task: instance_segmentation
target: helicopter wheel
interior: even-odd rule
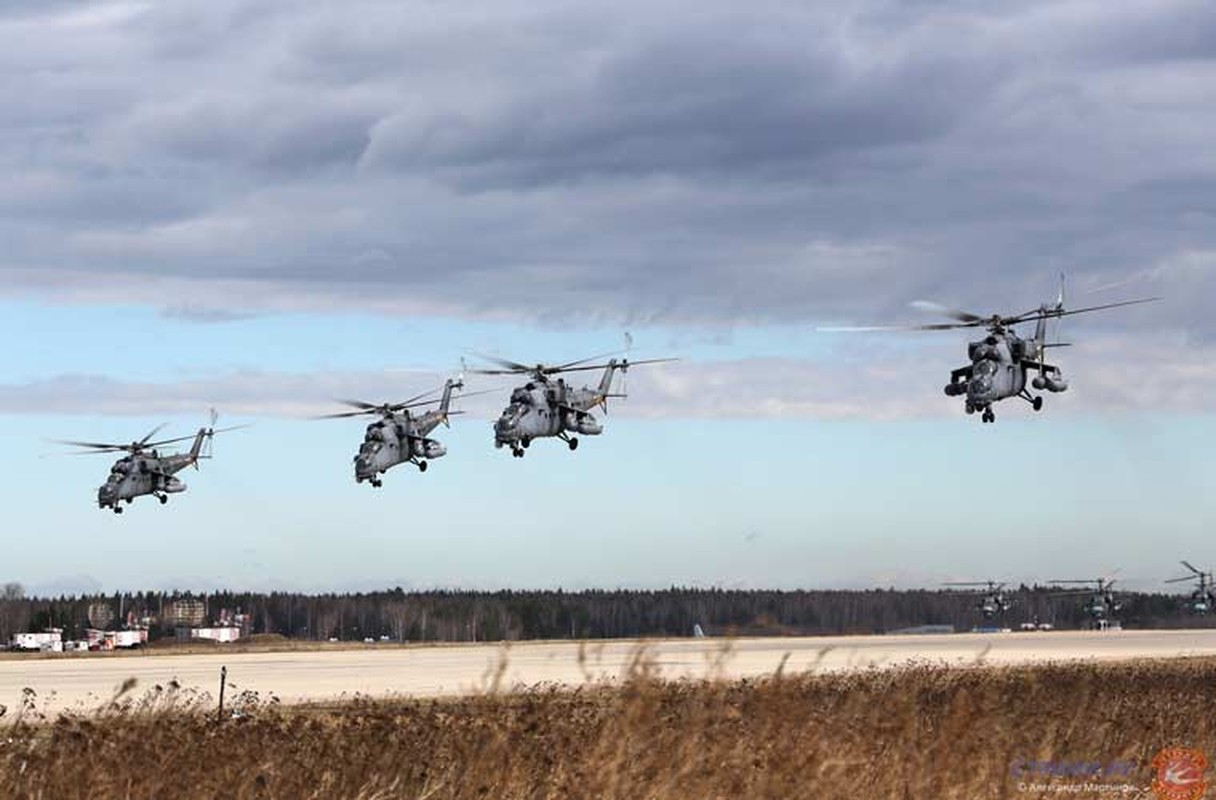
[[[167,495],[161,494],[163,495],[158,495],[159,502],[163,505],[166,504],[168,499]]]
[[[995,420],[995,416],[993,412],[989,409],[984,412],[983,419],[984,423],[993,423]]]
[[[530,446],[531,440],[530,438],[524,438],[520,440],[520,445],[523,449],[527,449]]]
[[[573,437],[569,439],[568,444],[569,449],[572,451],[576,450],[578,446],[578,439]]]
[[[114,505],[113,510],[115,514],[121,514],[124,512],[123,511],[122,507],[118,505]]]
[[[374,488],[380,488],[382,485],[382,481],[378,479],[372,479],[369,481]]]
[[[428,462],[424,461],[419,461],[418,466],[420,472],[425,472],[428,467]]]
[[[1040,411],[1042,407],[1043,403],[1043,398],[1040,396],[1035,396],[1032,401],[1032,407],[1034,411]]]

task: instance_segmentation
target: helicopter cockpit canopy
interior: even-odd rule
[[[531,405],[533,400],[530,389],[531,383],[528,387],[518,387],[514,389],[510,398],[510,406],[523,405]]]

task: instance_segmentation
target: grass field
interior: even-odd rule
[[[42,719],[34,702],[0,717],[0,797],[11,798],[687,798],[986,798],[1060,796],[1050,788],[1083,781],[1076,775],[1052,776],[1042,764],[1118,766],[1117,774],[1088,778],[1107,787],[1067,792],[1070,797],[1155,797],[1148,789],[1153,756],[1166,746],[1185,746],[1216,754],[1216,660],[1205,659],[1109,664],[950,668],[926,665],[827,675],[779,675],[744,681],[665,682],[655,679],[643,657],[623,683],[574,690],[543,686],[447,700],[356,700],[328,706],[282,707],[270,697],[236,696],[220,721],[212,698],[167,686],[131,688],[94,713]],[[1113,792],[1114,784],[1139,786],[1143,793]]]

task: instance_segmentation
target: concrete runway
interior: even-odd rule
[[[501,685],[552,683],[572,686],[598,679],[622,677],[642,646],[664,677],[755,676],[774,672],[784,660],[786,674],[810,669],[834,671],[896,665],[913,661],[953,664],[1007,664],[1093,659],[1167,658],[1188,655],[1216,655],[1216,630],[1089,632],[1067,631],[1033,633],[726,639],[717,638],[586,642],[584,662],[579,661],[580,643],[563,642],[497,644],[388,646],[296,652],[135,655],[0,659],[0,702],[13,714],[19,706],[24,686],[35,689],[41,710],[90,709],[106,701],[128,677],[137,679],[134,695],[174,679],[186,687],[216,694],[220,666],[227,666],[231,693],[252,690],[290,702],[332,699],[359,693],[369,695],[444,696],[488,689],[505,657]]]

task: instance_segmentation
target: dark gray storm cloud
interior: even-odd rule
[[[208,4],[106,3],[0,6],[0,234],[6,243],[0,274],[8,290],[160,305],[165,282],[188,286],[188,317],[210,320],[268,309],[346,309],[488,317],[637,322],[867,321],[902,314],[907,301],[928,296],[982,311],[1015,310],[1049,295],[1056,272],[1069,272],[1079,295],[1163,293],[1170,299],[1134,320],[1209,340],[1216,329],[1198,298],[1216,293],[1216,108],[1216,7],[1203,3],[1042,2],[983,6],[953,2],[822,4],[708,2],[518,3],[469,4],[352,2],[334,6],[228,0]]]

